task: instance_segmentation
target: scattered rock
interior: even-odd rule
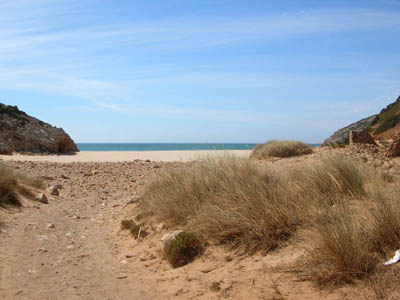
[[[59,189],[57,190],[63,189],[63,185],[61,184],[58,184],[54,185],[54,188]]]
[[[56,186],[52,186],[48,188],[48,193],[51,195],[55,196],[59,196],[59,191],[57,187]]]
[[[158,232],[164,229],[165,228],[165,224],[162,222],[156,227],[156,231]]]
[[[40,202],[46,204],[50,203],[48,201],[48,200],[47,196],[43,193],[42,193],[38,195],[36,199]]]
[[[56,226],[52,223],[48,223],[47,228],[50,229],[54,229],[55,227]]]
[[[210,286],[210,290],[214,292],[217,292],[221,290],[221,287],[220,282],[215,281],[213,282],[212,282]]]

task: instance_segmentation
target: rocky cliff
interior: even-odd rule
[[[63,129],[52,126],[35,118],[28,115],[24,112],[19,110],[18,107],[5,105],[0,103],[0,154],[10,154],[14,152],[51,153],[63,153],[79,151],[75,143]]]
[[[352,130],[362,130],[370,128],[373,125],[378,121],[378,115],[374,115],[367,118],[361,120],[357,122],[350,124],[350,125],[338,130],[331,136],[323,142],[323,145],[336,144],[348,144],[349,140],[349,132]]]
[[[349,134],[350,130],[368,130],[375,139],[381,140],[385,140],[392,139],[397,132],[398,127],[400,127],[400,97],[398,97],[396,101],[380,111],[380,113],[361,120],[341,129],[337,130],[334,134],[324,141],[323,145],[336,144],[347,144],[349,140]]]

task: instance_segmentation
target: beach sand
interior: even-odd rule
[[[0,159],[7,161],[11,160],[18,161],[56,162],[60,163],[83,162],[113,162],[132,161],[136,159],[145,160],[169,162],[176,161],[189,161],[198,159],[207,156],[213,156],[227,154],[245,157],[249,156],[252,150],[198,150],[196,151],[83,151],[75,154],[55,155],[28,155],[24,154],[4,155],[0,155]]]

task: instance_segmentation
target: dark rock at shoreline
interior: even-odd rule
[[[75,152],[79,151],[75,143],[63,129],[51,126],[51,125],[28,115],[24,112],[19,110],[18,107],[5,105],[0,103],[0,154],[11,154],[15,152],[46,153],[62,153]]]

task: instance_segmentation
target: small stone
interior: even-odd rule
[[[121,260],[120,263],[123,264],[127,264],[129,262],[125,260]]]
[[[68,247],[67,245],[67,249],[72,249],[76,246],[73,245],[69,245]]]
[[[52,223],[48,223],[47,228],[50,229],[54,229],[55,227],[56,226]]]
[[[63,189],[63,185],[59,184],[57,184],[53,186],[55,187],[53,188],[59,189],[57,190]]]
[[[144,162],[150,163],[152,161],[150,159],[146,159],[146,161]]]
[[[48,250],[43,247],[39,249],[38,248],[38,252],[48,252]]]
[[[80,218],[81,217],[75,215],[71,217],[73,218],[71,219],[79,220]]]
[[[127,258],[131,258],[134,256],[132,255],[134,254],[128,253],[124,256]]]
[[[48,201],[48,200],[47,196],[43,193],[42,193],[38,195],[36,199],[40,202],[46,204],[50,203]]]
[[[65,179],[69,179],[71,178],[67,176],[63,174],[62,173],[61,178]]]
[[[140,261],[144,262],[148,260],[145,256],[140,256],[139,259]]]
[[[129,277],[125,275],[120,275],[122,276],[117,276],[117,279],[125,279]]]
[[[156,228],[157,232],[158,232],[164,229],[165,228],[165,224],[163,222],[159,224]]]
[[[55,196],[59,196],[59,192],[58,188],[54,187],[56,186],[52,186],[48,188],[48,190],[49,194]]]

